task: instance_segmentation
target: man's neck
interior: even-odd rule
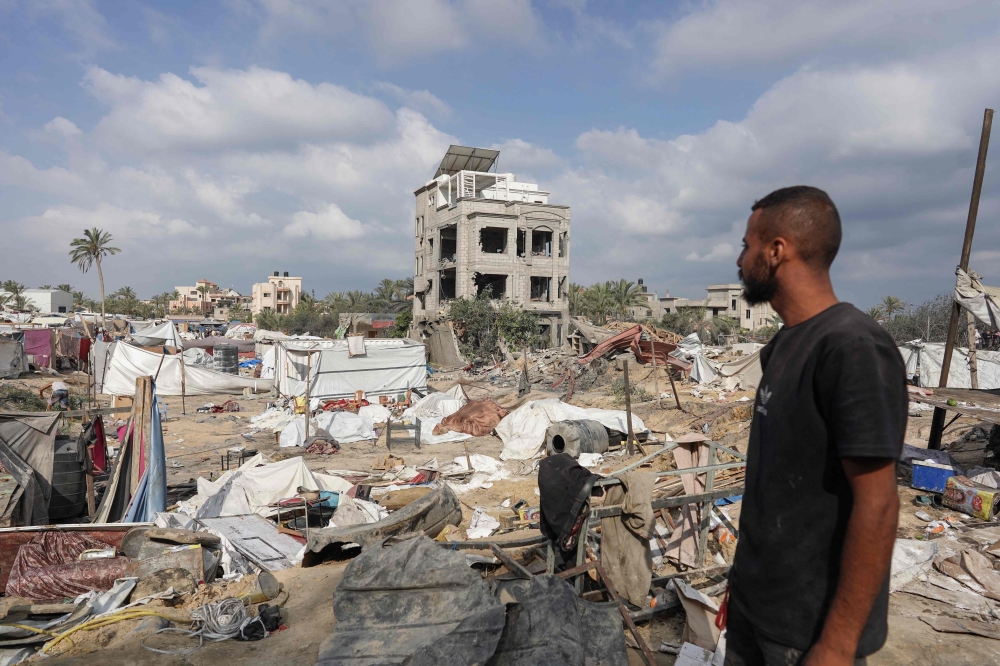
[[[807,320],[831,307],[839,302],[834,292],[828,272],[817,273],[801,265],[789,266],[779,274],[780,285],[777,293],[770,303],[786,326],[794,326]]]

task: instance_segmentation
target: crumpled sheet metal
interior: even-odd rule
[[[505,623],[505,608],[490,592],[478,572],[469,567],[464,554],[444,548],[421,535],[390,546],[390,540],[371,543],[348,565],[334,594],[334,611],[337,621],[333,633],[321,644],[317,666],[366,666],[402,664],[409,666],[466,665],[485,664],[496,648]]]
[[[73,598],[91,591],[103,592],[112,588],[118,578],[123,577],[129,560],[122,557],[78,562],[77,557],[84,551],[90,549],[103,549],[111,546],[79,532],[64,532],[50,531],[40,533],[28,543],[21,546],[15,559],[6,588],[6,595],[38,600]]]
[[[571,584],[555,575],[546,574],[536,576],[529,580],[502,581],[499,589],[501,600],[507,602],[507,617],[505,627],[494,655],[486,666],[533,666],[537,664],[561,664],[571,666],[627,666],[628,662],[622,619],[617,602],[590,602],[577,597]]]
[[[310,530],[307,547],[309,551],[316,553],[331,545],[353,543],[364,545],[393,536],[422,532],[432,538],[437,536],[446,525],[460,525],[462,518],[461,505],[453,490],[446,484],[441,484],[436,490],[421,497],[377,522],[340,528],[327,528],[316,530]]]

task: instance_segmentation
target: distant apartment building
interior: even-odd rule
[[[68,313],[73,312],[73,296],[68,292],[52,289],[25,289],[20,293],[24,296],[27,309],[32,309],[40,313]],[[0,290],[0,295],[11,296],[7,292]],[[7,307],[13,308],[12,302]]]
[[[554,347],[565,342],[567,333],[570,248],[570,210],[568,206],[549,203],[549,193],[539,189],[537,184],[519,182],[513,173],[491,173],[500,151],[452,145],[445,155],[433,179],[416,190],[414,292],[414,325],[446,314],[449,301],[456,298],[473,298],[489,289],[491,299],[509,299],[539,316],[541,332]]]
[[[754,305],[748,304],[743,296],[743,286],[738,283],[714,284],[706,287],[707,296],[703,299],[690,299],[670,296],[668,291],[663,297],[658,297],[655,292],[649,292],[640,277],[638,284],[642,289],[646,304],[631,307],[632,318],[641,319],[646,318],[661,319],[663,315],[677,312],[684,309],[704,309],[704,316],[706,320],[716,316],[724,316],[739,320],[741,328],[751,331],[772,324],[774,312],[769,303]]]
[[[202,279],[193,286],[178,286],[174,288],[178,295],[178,299],[170,301],[169,306],[170,311],[174,312],[189,309],[216,319],[225,319],[231,311],[244,309],[249,303],[249,299],[232,288],[222,289],[215,283]]]
[[[265,282],[253,284],[251,298],[251,311],[254,316],[268,309],[276,314],[285,315],[290,313],[299,303],[302,291],[302,277],[289,277],[287,270],[282,274],[277,270]]]

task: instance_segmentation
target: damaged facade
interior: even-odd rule
[[[549,193],[538,189],[537,184],[518,182],[514,174],[490,172],[495,166],[499,151],[451,145],[433,179],[415,191],[414,325],[418,330],[447,313],[448,301],[457,298],[473,298],[487,290],[494,299],[510,299],[525,309],[538,314],[542,334],[555,347],[565,342],[569,315],[567,294],[570,256],[570,210],[568,206],[549,203]]]

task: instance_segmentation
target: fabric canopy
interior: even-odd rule
[[[22,373],[27,371],[27,365],[23,337],[23,333],[15,333],[11,335],[0,336],[0,378],[16,378]]]
[[[752,354],[724,364],[719,368],[722,384],[727,391],[732,391],[738,388],[744,390],[755,390],[759,385],[763,372],[760,360],[760,354],[759,349]]]
[[[954,300],[974,315],[980,321],[994,329],[1000,328],[1000,304],[1000,288],[985,286],[980,281],[980,276],[970,269],[969,273],[965,273],[959,266],[956,270],[956,283]]]
[[[135,380],[141,376],[154,376],[157,390],[158,395],[182,395],[182,368],[180,355],[163,355],[119,342],[115,347],[103,377],[102,392],[109,395],[133,395],[135,391]],[[201,395],[225,393],[242,393],[244,388],[250,388],[257,392],[268,391],[270,382],[221,373],[199,366],[185,366],[185,395]]]
[[[24,338],[25,353],[33,357],[33,364],[37,367],[50,367],[52,363],[52,357],[54,354],[54,332],[52,329],[45,328],[41,329],[23,330]]]
[[[945,343],[926,343],[919,341],[911,341],[898,348],[906,366],[907,374],[912,376],[919,368],[920,387],[938,388],[945,347]],[[1000,389],[1000,352],[976,350],[978,389]],[[971,388],[971,378],[968,348],[954,348],[947,384],[947,388]]]
[[[582,408],[562,402],[558,399],[553,398],[535,401],[529,401],[506,416],[497,424],[495,431],[504,444],[504,448],[500,454],[502,460],[519,459],[530,459],[540,454],[544,448],[545,432],[551,423],[569,420],[596,420],[606,427],[619,432],[627,432],[627,413],[622,410],[608,410],[592,408]],[[632,418],[633,432],[644,432],[646,428],[642,420],[633,413]]]
[[[410,389],[426,390],[427,376],[425,346],[410,339],[366,339],[365,354],[349,356],[347,340],[288,340],[275,344],[274,385],[280,396],[305,396],[307,368],[310,376],[310,396],[316,398],[352,398],[357,390],[363,390],[367,396],[396,395]]]
[[[131,337],[135,342],[142,346],[167,346],[181,349],[184,345],[173,323],[167,321],[160,324],[155,323],[143,324],[133,323]]]

